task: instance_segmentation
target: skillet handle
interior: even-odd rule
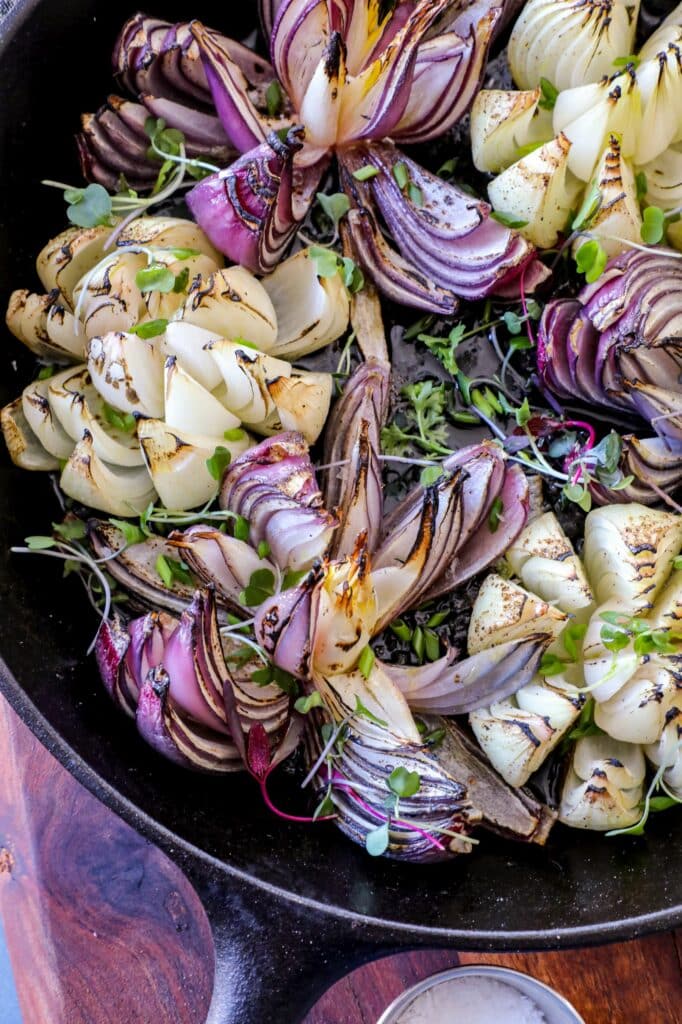
[[[179,862],[201,899],[212,927],[216,958],[214,990],[206,1024],[301,1024],[306,1014],[333,983],[360,965],[403,948],[423,944],[405,932],[394,932],[346,917],[330,914],[218,870],[213,873],[208,863],[192,859]]]

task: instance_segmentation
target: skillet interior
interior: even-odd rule
[[[9,555],[8,548],[28,534],[42,533],[59,512],[47,478],[13,469],[2,446],[0,477],[0,652],[9,667],[1,685],[17,706],[21,699],[17,679],[30,701],[22,703],[22,716],[39,733],[48,722],[48,741],[63,762],[105,800],[121,808],[117,793],[147,817],[146,830],[164,829],[227,866],[320,905],[395,924],[432,929],[434,936],[474,947],[489,943],[545,946],[631,935],[648,929],[672,926],[682,921],[682,895],[677,852],[682,841],[682,814],[655,815],[642,840],[606,840],[598,835],[557,828],[546,850],[532,850],[486,837],[475,854],[444,866],[420,869],[372,859],[343,839],[333,827],[300,828],[274,819],[262,806],[252,783],[247,778],[210,779],[187,773],[154,756],[110,702],[99,682],[93,661],[84,655],[95,625],[77,581],[62,581],[53,561]],[[32,263],[44,240],[64,227],[60,195],[38,185],[41,177],[79,181],[72,138],[81,109],[94,109],[112,87],[107,56],[117,30],[134,8],[85,0],[31,0],[16,7],[4,24],[6,39],[1,39],[0,114],[1,205],[0,244],[2,304],[13,286],[37,286]],[[221,17],[212,4],[165,1],[150,12],[169,18],[199,16],[236,37],[256,24],[249,6]],[[0,379],[1,404],[15,397],[29,379],[30,359],[6,332]]]

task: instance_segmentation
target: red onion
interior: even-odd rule
[[[235,460],[225,474],[220,493],[220,505],[249,520],[250,543],[255,547],[264,542],[268,543],[271,559],[283,570],[308,568],[325,553],[337,521],[323,506],[321,493],[317,484],[307,444],[301,434],[285,433],[264,441]]]
[[[293,156],[301,147],[302,128],[292,128],[283,142],[274,132],[253,151],[243,156],[227,169],[202,180],[187,194],[187,203],[195,219],[213,244],[235,262],[255,272],[266,273],[274,269],[298,227],[294,206]]]

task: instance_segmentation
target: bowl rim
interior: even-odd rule
[[[571,1015],[573,1024],[586,1024],[584,1019],[566,998],[549,985],[537,979],[530,974],[513,968],[487,964],[468,964],[452,967],[428,976],[402,992],[384,1011],[376,1024],[399,1024],[396,1014],[409,1008],[417,996],[444,982],[468,976],[497,978],[501,980],[520,977],[531,983],[531,987],[549,994],[553,999],[556,1006],[564,1009]]]

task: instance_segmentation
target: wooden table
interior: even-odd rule
[[[198,899],[186,879],[168,859],[89,794],[53,759],[0,697],[0,905],[25,1024],[204,1024],[213,988],[213,949],[209,925]],[[407,953],[364,966],[332,987],[301,1024],[374,1024],[382,1011],[402,989],[433,972],[461,963],[485,962],[513,966],[551,984],[573,1002],[589,1024],[682,1024],[682,931],[590,950],[555,953],[507,955],[459,954],[449,951]]]

